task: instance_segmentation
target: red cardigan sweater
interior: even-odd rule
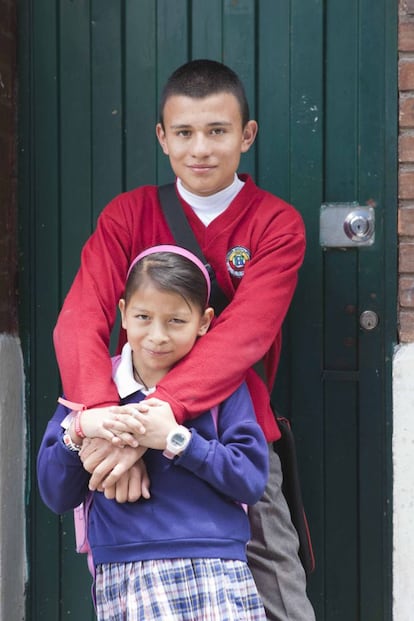
[[[193,418],[230,396],[245,378],[250,390],[258,420],[268,441],[276,440],[280,435],[269,404],[269,394],[274,382],[281,349],[281,327],[296,287],[298,271],[303,259],[305,247],[305,234],[302,218],[292,206],[256,186],[250,177],[242,175],[245,185],[226,210],[206,227],[182,200],[183,208],[205,256],[215,271],[218,282],[231,301],[207,334],[197,342],[191,353],[176,365],[159,384],[153,396],[166,400],[171,404],[178,422]],[[120,195],[110,202],[100,215],[96,229],[83,248],[80,268],[65,300],[54,331],[54,343],[66,398],[85,404],[89,407],[118,403],[118,393],[111,376],[111,362],[108,350],[110,333],[116,317],[118,299],[122,296],[128,265],[142,250],[152,245],[174,243],[157,198],[157,186],[144,186]],[[237,247],[247,249],[249,257],[242,276],[232,274],[228,268],[230,251]],[[266,384],[250,368],[263,357],[265,362]]]

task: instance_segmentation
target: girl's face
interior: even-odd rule
[[[150,283],[145,283],[133,294],[126,306],[122,298],[119,303],[123,327],[127,333],[127,338],[133,353],[133,364],[146,386],[151,387],[155,386],[168,371],[192,349],[197,338],[205,334],[208,329],[213,316],[213,311],[210,307],[202,313],[198,306],[186,302],[180,295],[158,289]]]

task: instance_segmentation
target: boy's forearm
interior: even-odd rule
[[[77,332],[71,319],[72,315],[70,311],[71,301],[67,302],[59,315],[53,335],[56,356],[60,371],[65,396],[69,399],[83,404],[87,407],[103,407],[117,404],[119,400],[117,389],[112,380],[112,368],[108,350],[102,342],[100,343],[95,333],[88,334],[84,329],[80,342],[76,337]],[[90,352],[88,359],[94,360],[94,364],[86,364],[84,354],[85,350]],[[69,333],[74,333],[73,338],[66,338]]]
[[[123,211],[115,198],[104,210],[99,218],[97,228],[85,245],[82,251],[80,268],[65,299],[54,330],[53,337],[56,355],[66,398],[83,404],[89,408],[117,404],[119,400],[116,387],[112,380],[112,367],[109,351],[110,336],[116,317],[118,303],[124,288],[126,274],[129,263],[130,228],[124,220]]]
[[[271,230],[262,243],[236,291],[233,299],[207,334],[197,342],[191,353],[164,377],[153,396],[169,402],[180,425],[185,420],[196,416],[226,398],[239,387],[251,367],[270,351],[273,359],[268,370],[267,385],[269,389],[273,384],[281,347],[281,329],[296,287],[299,269],[303,261],[305,242],[301,221],[297,220],[297,230],[278,237]]]

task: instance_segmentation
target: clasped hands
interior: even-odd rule
[[[84,467],[91,475],[88,488],[103,492],[108,499],[115,499],[119,502],[133,502],[142,497],[148,499],[150,495],[150,482],[142,456],[148,448],[163,450],[166,445],[166,438],[169,432],[178,425],[169,404],[158,399],[151,398],[139,403],[86,410],[82,413],[81,422],[84,435],[80,457]]]

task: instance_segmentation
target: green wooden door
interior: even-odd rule
[[[191,58],[208,57],[229,63],[244,79],[253,114],[260,126],[258,144],[243,160],[241,170],[251,172],[260,185],[293,203],[302,213],[307,226],[308,248],[292,310],[286,323],[283,359],[274,396],[279,409],[291,417],[297,438],[305,500],[318,566],[308,585],[318,621],[380,621],[391,618],[390,450],[391,428],[390,359],[395,338],[396,221],[396,26],[397,0],[256,0],[63,0],[20,2],[20,117],[21,151],[20,181],[22,269],[20,282],[22,335],[27,369],[27,407],[30,430],[30,471],[28,495],[29,620],[93,619],[85,559],[74,554],[72,516],[56,517],[42,505],[35,484],[35,456],[47,421],[55,407],[59,384],[51,337],[58,310],[78,266],[80,251],[106,201],[121,191],[144,183],[163,182],[171,178],[167,161],[156,144],[154,130],[160,88],[173,68]],[[319,243],[320,204],[334,201],[376,205],[375,244],[364,249],[322,249]],[[374,310],[380,318],[376,330],[364,331],[358,322],[362,310]]]

